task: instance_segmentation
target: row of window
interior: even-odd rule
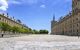
[[[8,20],[1,18],[0,17],[0,21],[2,21],[9,24],[13,25],[14,24],[15,26],[15,23],[12,24],[11,20],[10,23]]]

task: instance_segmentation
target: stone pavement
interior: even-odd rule
[[[65,36],[57,35],[27,35],[19,37],[3,38],[0,38],[0,50],[80,50],[80,38],[76,37]]]

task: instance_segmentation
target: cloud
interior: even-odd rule
[[[42,5],[39,7],[43,8],[46,8],[46,5]]]
[[[0,0],[0,11],[6,11],[9,7],[9,5],[16,4],[20,5],[18,4],[24,4],[28,5],[39,4],[37,3],[42,2],[42,0]],[[44,5],[39,6],[42,8],[43,8],[47,7]]]
[[[9,3],[10,5],[13,4],[18,4],[22,3],[16,0],[0,0],[0,11],[6,11],[9,7]]]
[[[22,0],[21,2],[25,4],[32,5],[32,4],[36,4],[40,1],[38,0]]]
[[[31,5],[36,4],[40,1],[38,0],[8,0],[8,3],[11,4],[22,4]]]
[[[8,4],[21,4],[21,2],[16,0],[8,0]]]
[[[6,11],[8,7],[8,3],[7,0],[0,0],[0,10],[2,11]]]

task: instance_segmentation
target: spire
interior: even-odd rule
[[[53,21],[55,21],[55,15],[53,15]]]

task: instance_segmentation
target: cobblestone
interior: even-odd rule
[[[3,38],[0,38],[0,50],[80,50],[80,38],[76,37],[65,36],[55,35],[28,35],[19,37]]]

